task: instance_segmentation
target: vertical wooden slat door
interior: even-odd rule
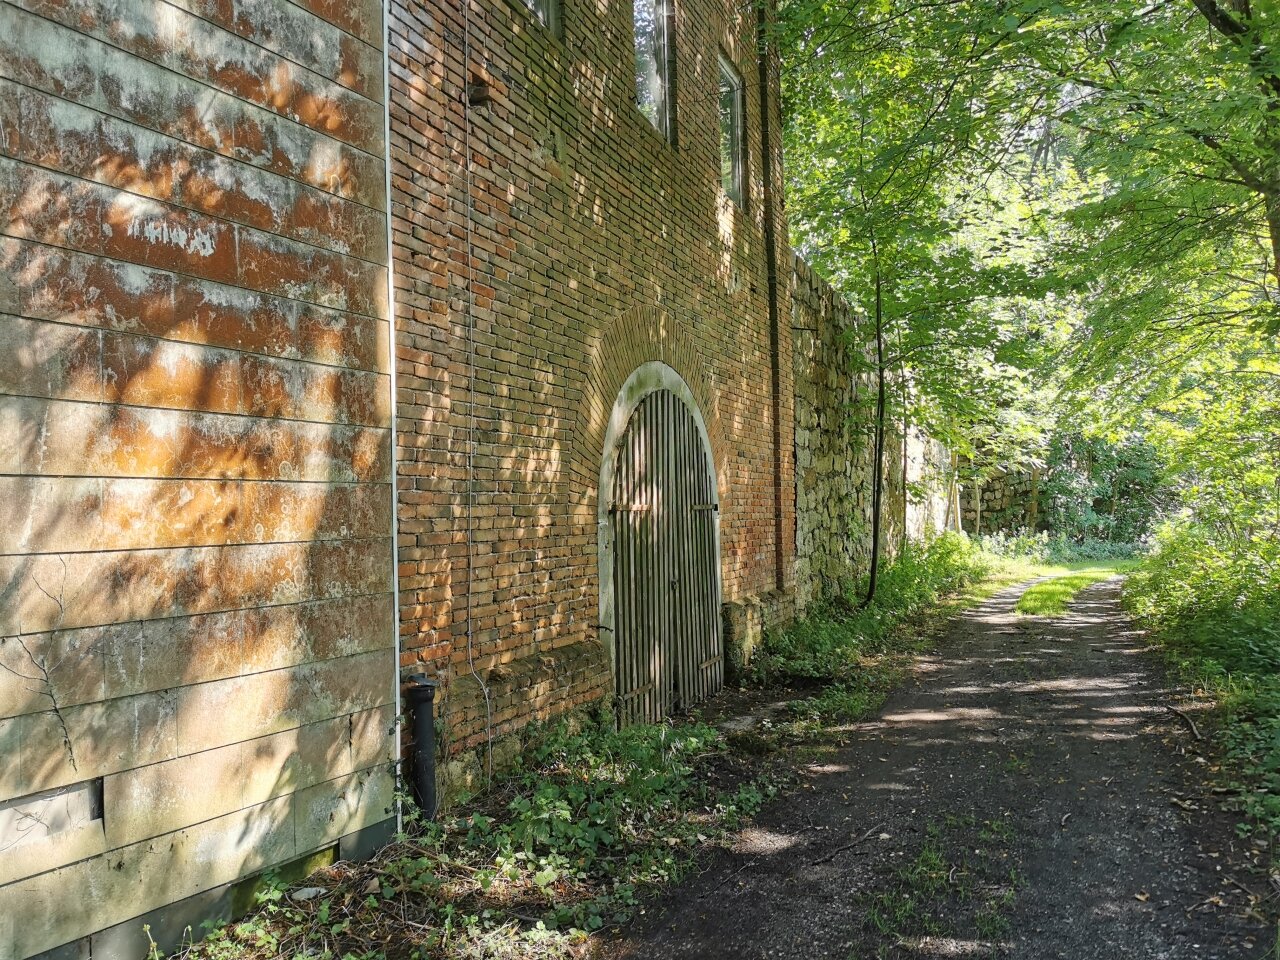
[[[614,619],[618,716],[621,724],[658,720],[711,696],[722,687],[724,667],[720,633],[720,595],[716,491],[705,442],[692,412],[672,391],[660,390],[647,394],[634,411],[618,447],[612,494]]]

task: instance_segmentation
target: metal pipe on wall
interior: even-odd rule
[[[433,819],[437,810],[437,799],[435,765],[434,701],[437,684],[424,674],[416,674],[408,678],[405,696],[411,711],[413,735],[412,760],[412,777],[414,797],[426,819]]]

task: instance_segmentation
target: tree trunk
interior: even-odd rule
[[[872,497],[872,539],[868,589],[862,605],[865,609],[873,600],[877,589],[882,513],[884,449],[885,445],[886,397],[886,383],[884,361],[884,344],[881,276],[877,270],[875,285],[875,324],[878,388],[877,398],[874,453],[874,473]]]
[[[1033,465],[1032,470],[1028,524],[1029,532],[1033,534],[1037,532],[1038,525],[1039,509],[1040,468]]]
[[[975,513],[975,537],[980,537],[982,514],[982,484],[980,478],[975,478],[974,485]]]
[[[909,512],[909,497],[908,493],[909,473],[908,410],[909,397],[904,366],[901,372],[903,379],[902,454],[902,469],[901,473],[903,505],[902,514],[902,528],[900,540],[899,556],[904,554],[908,544],[909,534],[908,526]]]
[[[1280,193],[1266,196],[1267,220],[1272,253],[1271,271],[1277,283],[1277,292],[1280,297]]]

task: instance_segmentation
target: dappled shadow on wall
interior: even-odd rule
[[[92,912],[84,932],[324,845],[365,822],[370,804],[388,816],[391,670],[389,435],[383,323],[357,311],[377,308],[374,292],[353,313],[167,270],[184,264],[161,257],[155,269],[108,258],[156,259],[110,238],[138,234],[138,197],[88,200],[33,181],[25,192],[5,194],[5,238],[0,240],[0,307],[5,313],[0,391],[0,732],[5,757],[0,802],[101,777],[106,818],[68,854],[65,842],[33,830],[9,840],[4,881],[39,874],[19,891],[39,902],[57,886],[107,867],[95,854],[114,849],[111,866],[141,885],[129,902],[58,907]],[[144,169],[118,164],[102,174],[123,188],[156,193],[162,187]],[[171,839],[172,856],[143,841],[163,835]]]

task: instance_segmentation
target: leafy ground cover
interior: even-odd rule
[[[636,726],[617,732],[602,721],[576,733],[563,723],[547,729],[520,769],[477,807],[436,823],[414,824],[370,863],[339,863],[290,888],[269,883],[253,913],[181,953],[190,960],[223,960],[297,956],[367,960],[575,956],[592,931],[627,918],[644,889],[678,878],[690,865],[695,848],[721,840],[778,789],[771,769],[744,770],[714,729],[698,724]]]
[[[268,883],[252,913],[180,952],[182,960],[260,960],[288,956],[361,960],[433,960],[439,958],[556,958],[580,955],[594,931],[620,924],[636,911],[643,896],[687,872],[698,849],[722,842],[786,784],[793,755],[776,746],[816,736],[829,723],[862,718],[878,709],[912,653],[922,648],[948,613],[1038,569],[989,556],[962,536],[948,534],[915,548],[884,569],[875,602],[860,610],[850,596],[834,598],[815,617],[768,636],[750,682],[760,688],[803,687],[787,723],[754,740],[735,738],[694,720],[613,730],[606,715],[578,731],[562,724],[545,729],[519,769],[468,810],[434,823],[409,823],[405,833],[369,863],[337,863],[296,884]]]
[[[1280,833],[1280,541],[1273,537],[1222,536],[1206,526],[1182,522],[1163,531],[1150,558],[1128,579],[1125,605],[1149,628],[1185,681],[1214,699],[1218,715],[1217,733],[1221,736],[1248,821],[1241,829]]]

